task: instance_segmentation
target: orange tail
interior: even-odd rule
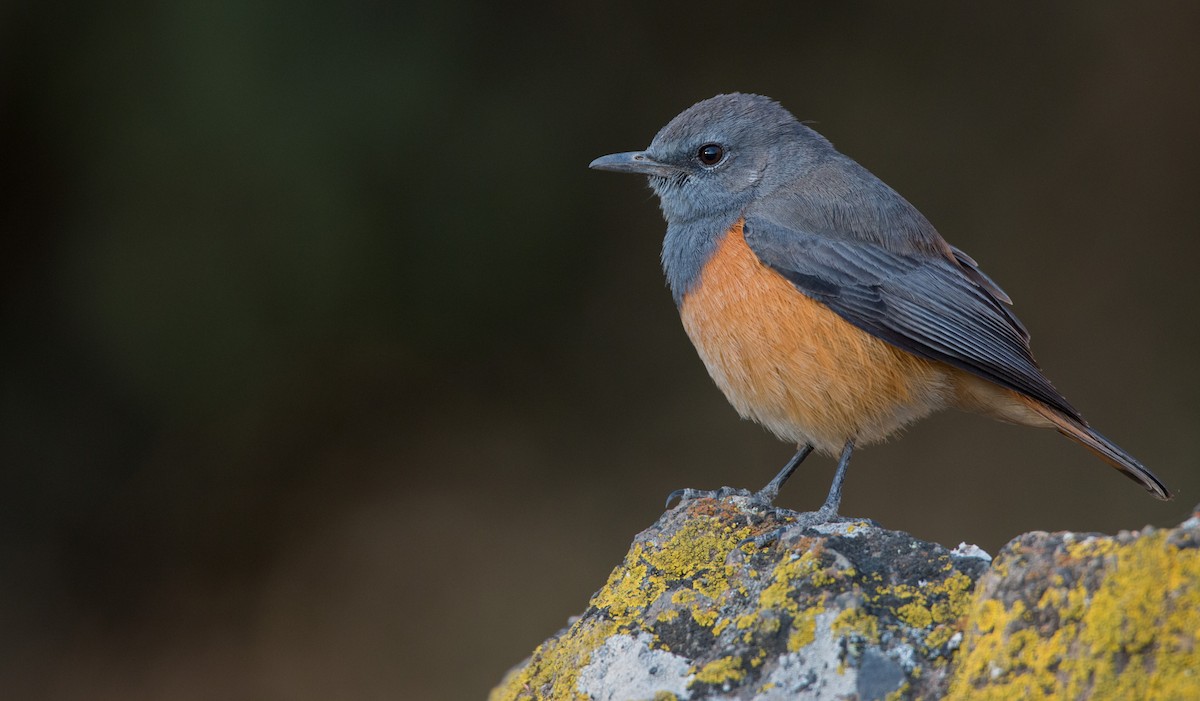
[[[1031,409],[1051,422],[1060,433],[1078,442],[1117,469],[1128,478],[1137,482],[1159,499],[1170,500],[1173,496],[1160,479],[1138,461],[1112,442],[1085,424],[1062,414],[1055,410],[1027,397],[1020,397]]]

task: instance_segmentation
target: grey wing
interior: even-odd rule
[[[936,256],[897,253],[868,242],[835,239],[787,228],[769,220],[750,218],[745,222],[744,239],[760,260],[794,284],[801,292],[822,303],[856,327],[916,355],[944,362],[1045,403],[1082,423],[1082,418],[1045,378],[1031,354],[1025,329],[991,290],[995,285],[977,269],[973,260],[955,249],[957,262]]]

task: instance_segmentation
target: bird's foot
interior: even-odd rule
[[[747,490],[725,486],[715,490],[702,490],[690,488],[677,489],[669,494],[666,500],[665,507],[669,509],[673,501],[679,498],[681,506],[686,501],[705,498],[720,500],[731,496],[742,496],[754,499],[757,495],[753,494]]]
[[[784,535],[790,533],[799,533],[809,529],[834,524],[854,522],[860,522],[865,519],[841,516],[834,510],[823,507],[817,511],[795,514],[789,523],[762,534],[744,539],[737,545],[753,544],[756,548],[762,548],[774,542],[782,540]]]

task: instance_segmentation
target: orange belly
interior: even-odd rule
[[[798,444],[810,443],[823,452],[836,454],[850,437],[860,445],[882,440],[907,423],[958,402],[960,371],[938,362],[919,358],[852,326],[827,307],[802,294],[782,276],[763,265],[745,243],[740,221],[727,235],[705,267],[697,285],[684,298],[680,308],[682,323],[713,379],[742,416],[757,421],[779,437]]]

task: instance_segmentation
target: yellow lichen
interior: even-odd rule
[[[906,602],[892,609],[895,616],[908,627],[916,629],[930,629],[923,642],[925,648],[931,650],[939,648],[948,642],[959,629],[970,604],[970,592],[974,582],[962,572],[955,572],[943,580],[929,583],[920,587],[904,584],[881,587],[873,600],[877,602],[890,597]]]
[[[660,623],[666,623],[677,619],[679,615],[679,610],[672,608],[663,611],[659,614],[656,620]]]
[[[1066,549],[1069,560],[1098,560],[1104,563],[1104,577],[1091,593],[1080,582],[1068,589],[1060,583],[1055,593],[1046,592],[1036,605],[1059,612],[1059,627],[1044,635],[1024,622],[1030,612],[1019,600],[1010,609],[994,599],[979,601],[972,610],[972,630],[964,644],[958,669],[952,681],[949,698],[981,700],[1019,698],[1037,700],[1088,698],[1097,701],[1125,699],[1200,699],[1200,549],[1179,549],[1167,543],[1165,533],[1151,533],[1125,545],[1111,538],[1097,538],[1070,544]]]
[[[930,610],[925,606],[923,602],[914,602],[898,607],[896,610],[897,617],[909,626],[917,628],[923,628],[932,625],[933,621],[933,616]]]
[[[715,609],[704,607],[693,607],[690,611],[693,620],[700,626],[708,628],[713,626],[717,619],[719,614]]]
[[[548,641],[535,650],[529,662],[511,674],[490,694],[489,701],[507,701],[517,699],[574,699],[580,696],[575,686],[579,670],[589,662],[591,653],[614,633],[641,627],[644,612],[669,590],[677,588],[669,598],[676,608],[666,610],[659,615],[658,621],[671,621],[684,609],[702,626],[713,626],[717,619],[716,600],[729,589],[729,579],[737,567],[726,564],[726,557],[750,532],[747,527],[736,528],[715,516],[699,515],[686,521],[671,539],[656,548],[640,542],[632,547],[623,564],[612,572],[604,586],[593,597],[590,605],[606,613],[606,619],[582,619],[559,638]],[[712,679],[739,679],[741,658],[731,658],[720,666],[707,665],[703,671]]]
[[[620,625],[624,626],[630,623],[668,588],[662,576],[651,574],[646,561],[647,552],[644,545],[638,544],[633,547],[622,566],[614,569],[606,583],[593,597],[590,603],[594,607],[606,610],[609,616]]]
[[[746,673],[742,666],[742,658],[738,656],[731,656],[714,660],[695,672],[693,684],[702,683],[717,685],[730,681],[737,681],[745,677]]]
[[[1109,556],[1120,546],[1115,539],[1108,537],[1088,537],[1083,540],[1068,542],[1066,549],[1068,556],[1074,559],[1086,559]]]
[[[669,540],[655,549],[641,543],[634,545],[622,566],[614,570],[605,585],[592,599],[591,605],[604,611],[624,629],[639,622],[645,609],[671,588],[683,586],[672,594],[671,601],[679,607],[687,610],[696,622],[706,627],[712,626],[718,617],[713,603],[729,589],[729,578],[736,568],[725,563],[726,557],[750,532],[747,528],[735,528],[713,516],[697,516],[686,521]],[[676,614],[665,612],[657,619],[661,621],[673,620]]]
[[[697,592],[693,589],[681,589],[674,592],[670,598],[672,603],[682,605],[689,605],[695,602],[697,598]]]
[[[944,625],[936,625],[925,638],[924,643],[927,648],[932,649],[939,648],[948,643],[955,633],[960,631],[953,627]]]
[[[536,649],[528,662],[522,667],[510,673],[501,684],[489,693],[489,701],[515,701],[519,699],[551,699],[560,700],[585,699],[576,686],[579,670],[588,664],[592,652],[617,630],[612,622],[581,621],[572,626],[562,637],[548,641]]]
[[[725,563],[728,554],[750,533],[748,528],[734,528],[714,517],[694,517],[683,524],[675,534],[657,550],[646,553],[646,561],[660,576],[669,581],[690,580],[692,589],[711,600],[715,600],[729,588],[728,580],[736,567]]]
[[[797,617],[793,619],[792,628],[787,641],[787,651],[796,652],[813,642],[815,638],[817,610],[812,609],[801,612]]]
[[[696,623],[704,627],[712,627],[718,616],[717,611],[709,598],[693,589],[680,589],[674,592],[671,597],[671,602],[686,609]],[[678,609],[670,609],[673,613],[678,614]],[[661,615],[659,620],[664,620]]]
[[[962,572],[956,572],[931,590],[932,594],[944,595],[945,598],[934,603],[931,609],[934,624],[954,623],[958,621],[967,613],[971,600],[971,594],[974,583],[972,579]]]
[[[879,620],[858,607],[844,609],[834,620],[831,625],[831,629],[834,634],[845,635],[855,634],[860,636],[868,642],[876,644],[879,640]]]
[[[745,631],[741,637],[743,642],[749,643],[757,635],[772,635],[779,631],[785,621],[790,621],[791,627],[787,645],[793,651],[812,642],[815,637],[815,615],[825,609],[823,599],[819,598],[815,602],[803,606],[794,596],[800,584],[806,582],[819,586],[815,580],[832,581],[835,577],[824,572],[819,550],[811,549],[792,556],[776,565],[771,574],[771,581],[759,594],[757,608],[738,617],[734,622],[738,629]]]
[[[773,581],[761,593],[759,599],[760,606],[764,608],[787,609],[797,605],[789,596],[795,589],[796,583],[815,574],[821,567],[821,561],[817,550],[807,550],[801,555],[792,557],[778,564],[773,571]]]
[[[759,613],[756,611],[741,615],[736,620],[735,625],[738,630],[746,630],[755,624],[759,617]]]

